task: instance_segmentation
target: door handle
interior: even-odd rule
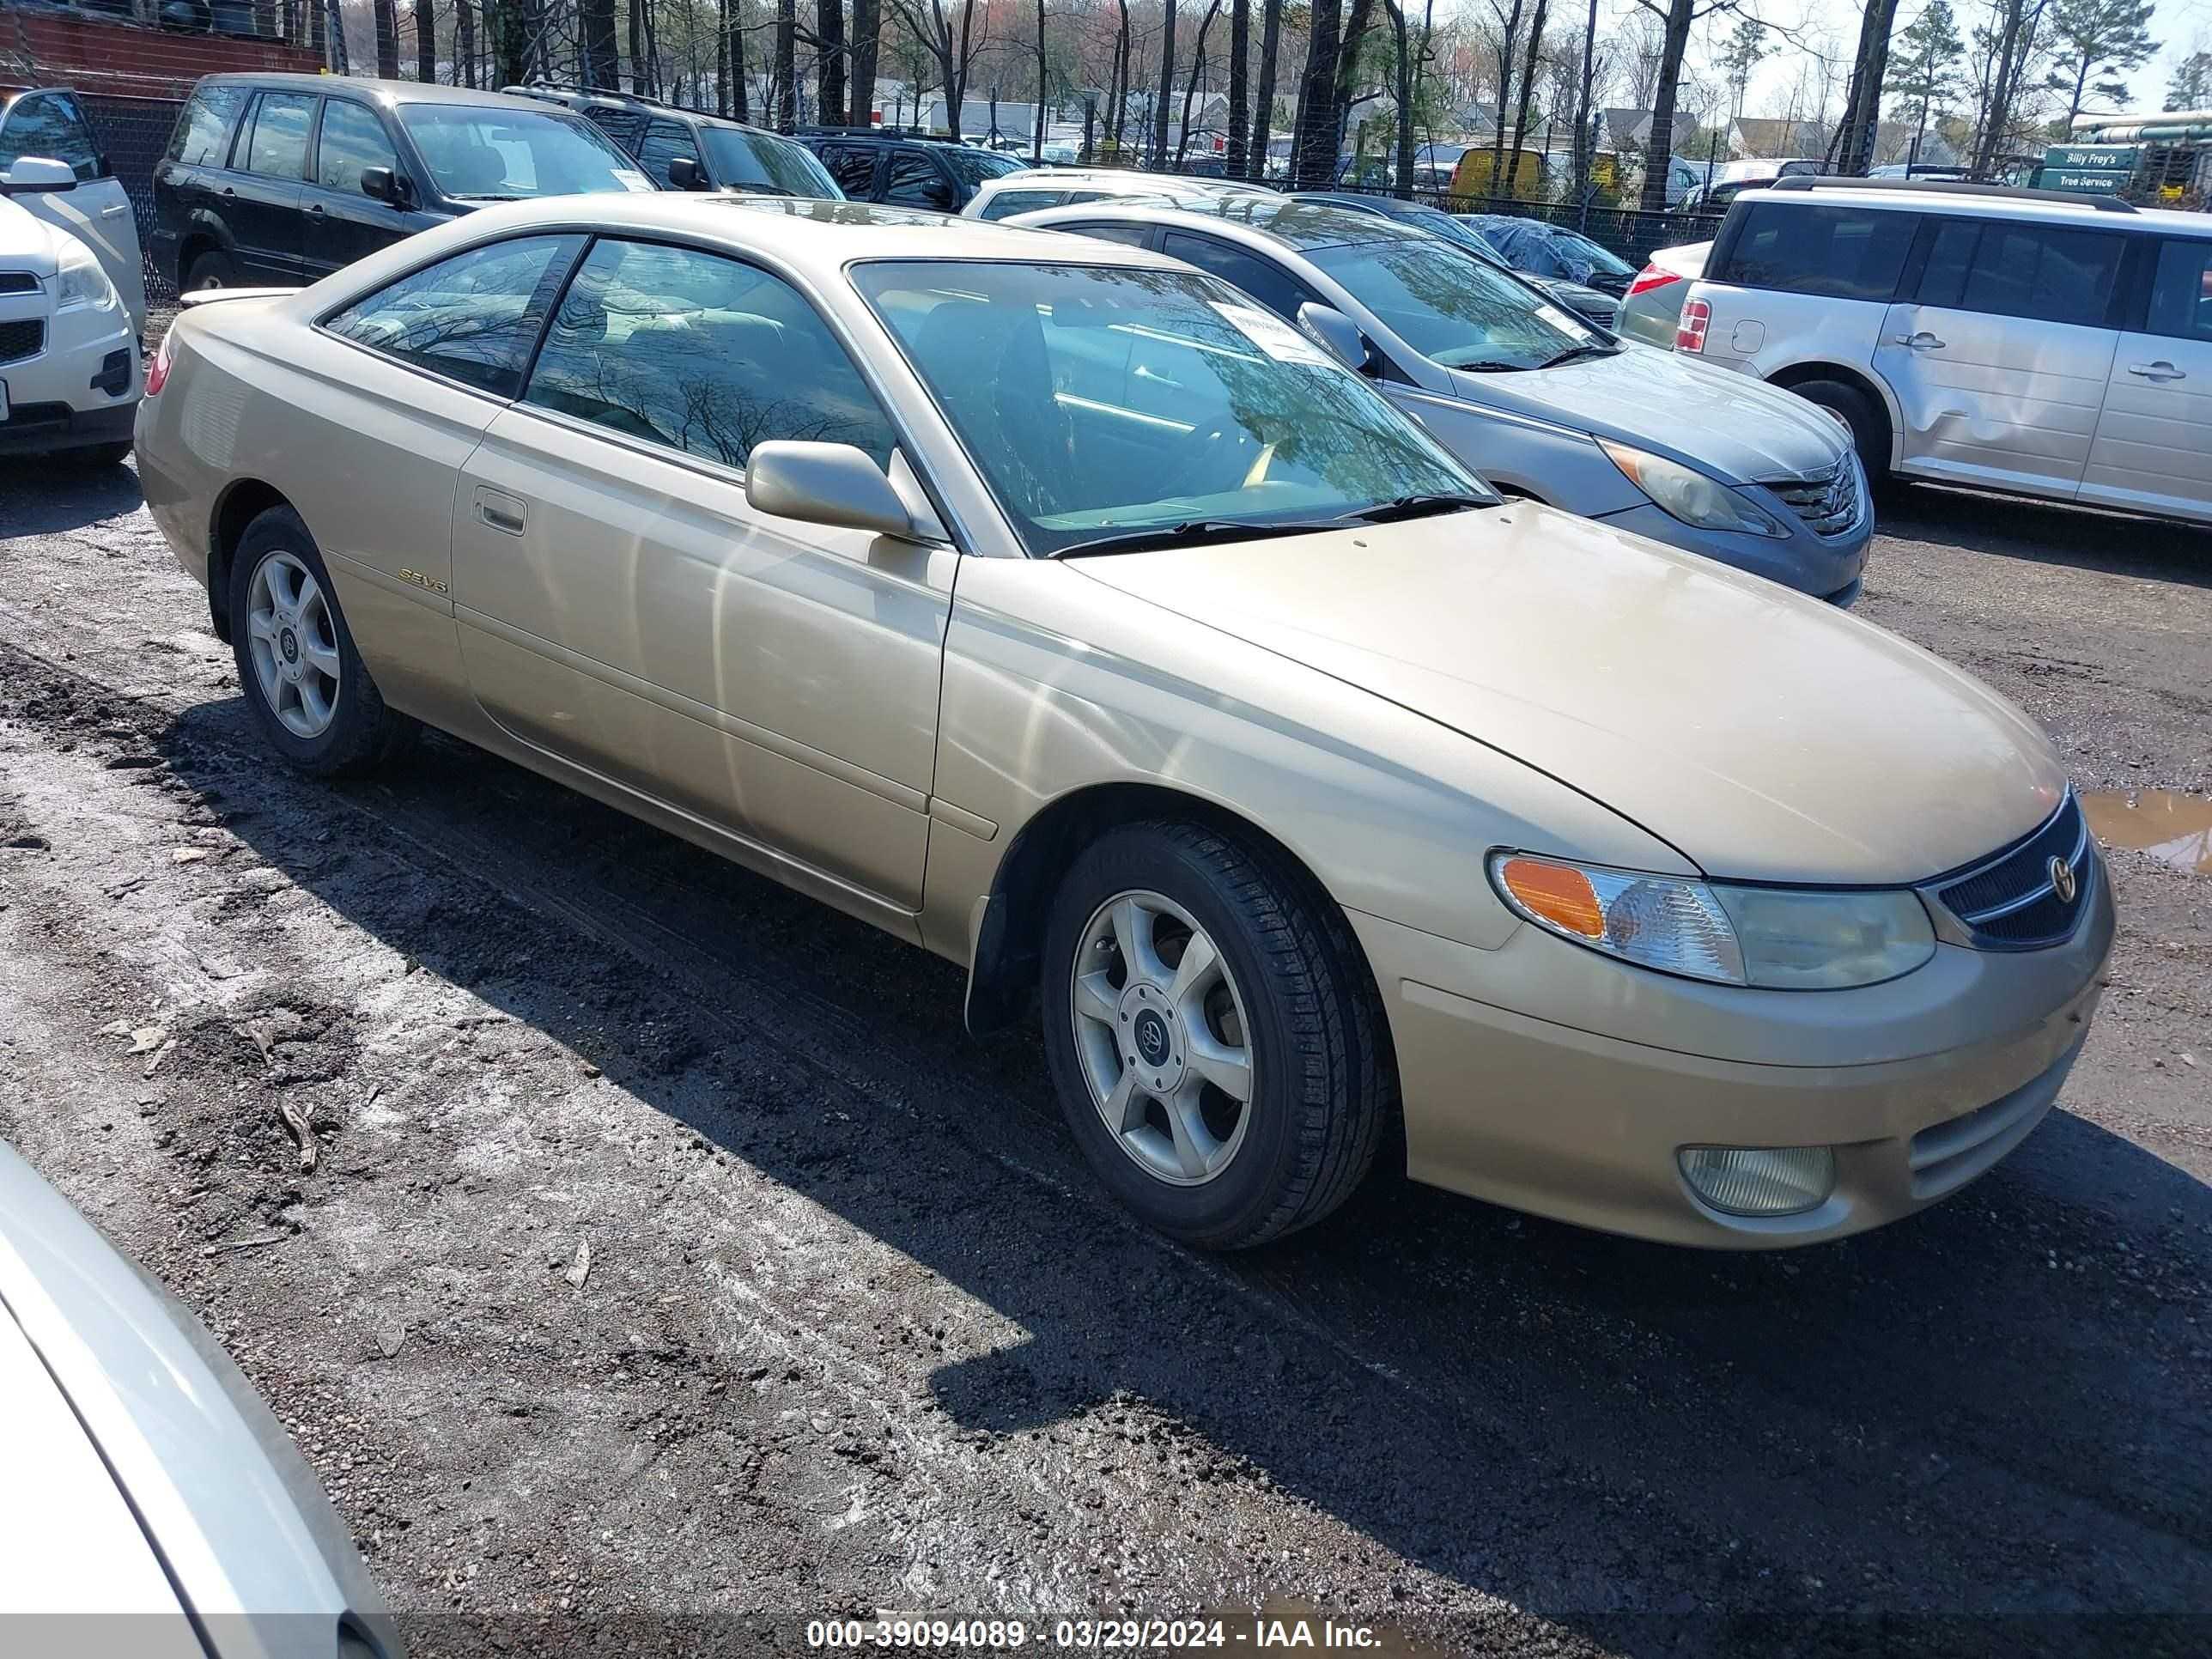
[[[235,197],[237,193],[234,186],[225,185],[220,194],[228,198]]]
[[[476,491],[475,504],[478,518],[488,526],[504,534],[520,537],[525,533],[526,524],[526,505],[520,501],[485,486],[479,486]]]
[[[102,216],[118,216],[130,210],[126,204],[110,204],[102,210]]]
[[[2187,374],[2169,362],[2160,360],[2152,363],[2129,366],[2130,374],[2152,380],[2160,382],[2185,379]]]
[[[1929,350],[1943,349],[1948,343],[1927,331],[1922,331],[1909,336],[1893,337],[1893,343],[1916,350]]]
[[[325,216],[326,210],[323,204],[317,202],[307,205],[307,211],[310,216],[320,218]]]

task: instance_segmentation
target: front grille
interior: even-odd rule
[[[1976,945],[1984,949],[2021,950],[2057,943],[2070,936],[2088,903],[2099,873],[2087,821],[2071,791],[2046,823],[2014,847],[1960,875],[1945,879],[1936,889],[1937,900],[1967,928]],[[2062,861],[2071,876],[2074,890],[2070,897],[2061,897],[2052,871],[2053,860]]]
[[[0,322],[0,363],[9,363],[34,356],[43,349],[45,341],[45,323],[43,319],[34,319]]]
[[[28,272],[9,271],[0,271],[0,295],[36,293],[41,289],[39,277]]]
[[[1810,477],[1772,483],[1768,487],[1820,536],[1832,538],[1846,532],[1856,526],[1861,511],[1856,471],[1847,456],[1828,472]]]

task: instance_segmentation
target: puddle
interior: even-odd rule
[[[2192,875],[2212,875],[2212,799],[2157,790],[2089,792],[2081,799],[2093,831],[2107,845],[2139,850]]]

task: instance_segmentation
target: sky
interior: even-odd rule
[[[2175,65],[2193,49],[2212,50],[2212,0],[2157,0],[2152,27],[2153,36],[2161,43],[2160,54],[2142,68],[2126,76],[2135,110],[2156,110],[2163,101]],[[1744,10],[1769,22],[1796,27],[1808,35],[1831,34],[1842,58],[1841,75],[1847,79],[1850,58],[1855,49],[1862,10],[1859,0],[1744,0]],[[1794,50],[1787,46],[1755,71],[1746,106],[1747,112],[1759,114],[1775,100],[1786,96],[1801,68]],[[1950,0],[1965,35],[1986,0]],[[1900,31],[1916,18],[1925,0],[1899,0],[1898,27]],[[1733,26],[1734,19],[1722,13],[1712,21],[1714,40]],[[1616,1],[1618,11],[1625,15],[1632,5]]]

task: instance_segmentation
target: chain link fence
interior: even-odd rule
[[[81,94],[76,96],[101,149],[129,196],[137,228],[149,307],[173,307],[176,300],[176,272],[158,269],[151,257],[154,222],[153,173],[166,152],[184,100],[162,97]]]

